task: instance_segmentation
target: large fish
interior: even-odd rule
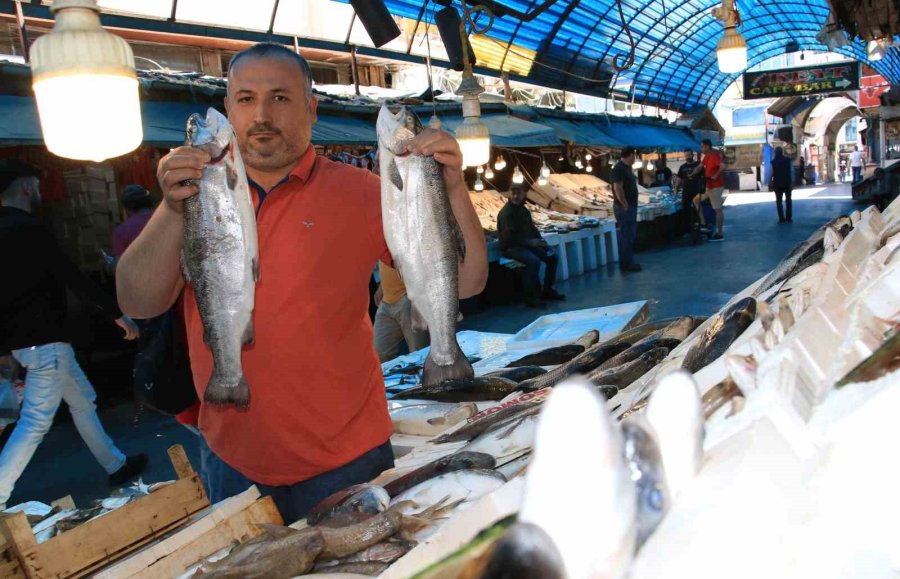
[[[695,327],[693,318],[687,316],[677,319],[664,328],[652,333],[641,339],[628,349],[608,360],[598,367],[596,371],[602,371],[617,367],[632,361],[649,351],[660,347],[672,350],[677,346],[692,332]]]
[[[718,314],[688,351],[681,366],[693,374],[722,356],[728,348],[750,325],[754,321],[756,314],[756,300],[752,297],[748,297],[736,302]]]
[[[628,342],[621,342],[617,339],[613,341],[595,344],[571,360],[551,370],[545,374],[521,382],[518,386],[518,390],[529,392],[553,386],[564,379],[574,374],[586,373],[596,368],[612,357],[626,350],[632,345]]]
[[[404,106],[395,114],[383,105],[377,120],[382,194],[382,211],[385,240],[404,283],[413,308],[413,322],[416,327],[427,327],[430,335],[430,350],[424,363],[422,381],[426,387],[451,379],[466,379],[474,376],[474,370],[456,341],[456,324],[459,311],[458,264],[465,256],[465,246],[462,232],[452,211],[441,168],[433,157],[412,155],[407,152],[408,143],[424,129],[414,113]]]
[[[459,452],[440,458],[399,477],[384,485],[385,489],[392,498],[426,481],[450,472],[465,470],[491,469],[495,467],[496,461],[493,456],[481,453],[469,452]]]
[[[424,436],[434,436],[440,434],[455,425],[478,414],[478,408],[473,402],[457,404],[439,403],[417,404],[398,408],[390,412],[394,433]]]
[[[596,370],[586,375],[586,378],[598,386],[610,386],[618,388],[626,387],[639,378],[662,361],[668,355],[669,349],[662,347],[652,349],[633,360],[622,365],[604,370]]]
[[[482,414],[454,431],[442,434],[433,440],[437,443],[455,442],[471,440],[487,431],[492,430],[511,420],[534,414],[539,411],[543,398],[537,399],[509,405],[489,414]]]
[[[199,185],[199,193],[185,200],[183,263],[186,281],[193,286],[199,312],[204,328],[204,340],[212,351],[213,371],[204,393],[204,402],[211,405],[232,405],[245,410],[250,404],[250,390],[242,368],[242,346],[251,343],[254,338],[252,318],[256,282],[259,276],[258,247],[255,213],[243,164],[232,127],[224,116],[211,107],[204,118],[194,113],[187,123],[187,144],[210,153],[211,160],[204,169]]]
[[[443,402],[466,402],[496,400],[501,400],[519,387],[517,383],[507,379],[498,377],[483,376],[478,378],[450,379],[434,384],[428,385],[424,384],[407,389],[394,395],[392,399],[412,399],[431,400]]]
[[[505,368],[485,374],[486,377],[498,377],[507,379],[518,383],[547,373],[547,370],[539,366],[521,366],[519,367]]]
[[[507,481],[503,475],[493,470],[477,470],[473,469],[453,471],[425,481],[401,493],[392,500],[392,508],[397,508],[407,514],[411,514],[414,510],[431,508],[437,505],[456,504],[475,501],[501,487]]]
[[[311,526],[339,514],[351,512],[360,512],[374,515],[386,510],[390,503],[390,497],[384,488],[370,484],[359,484],[345,488],[327,497],[309,511],[307,521]]]

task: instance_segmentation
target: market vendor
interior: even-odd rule
[[[500,242],[501,254],[508,259],[513,259],[525,265],[524,283],[525,303],[526,307],[539,308],[544,306],[541,300],[564,300],[565,296],[552,288],[556,278],[558,256],[542,237],[534,224],[531,214],[524,205],[528,187],[524,184],[515,184],[511,187],[508,202],[498,213],[497,225]],[[538,277],[542,262],[546,266],[542,285]]]
[[[675,177],[674,184],[675,191],[681,189],[682,193],[681,204],[685,230],[689,230],[693,222],[693,200],[701,191],[703,183],[701,175],[693,173],[700,163],[695,160],[693,150],[684,150],[685,161],[679,168],[678,172]]]
[[[374,297],[377,308],[373,324],[375,348],[381,362],[392,360],[400,354],[400,347],[405,342],[409,352],[415,352],[429,345],[430,337],[429,331],[417,329],[412,323],[412,304],[407,295],[406,288],[397,270],[379,261],[379,274],[380,282]]]
[[[243,350],[243,368],[252,393],[248,412],[202,404],[198,424],[210,452],[204,462],[213,502],[241,492],[254,484],[274,499],[286,521],[302,518],[312,506],[339,489],[370,480],[394,464],[390,438],[392,428],[368,310],[368,283],[376,260],[390,261],[382,226],[379,178],[371,172],[318,157],[310,142],[317,108],[309,65],[301,56],[283,46],[263,42],[234,55],[229,65],[226,110],[235,131],[256,206],[261,269],[254,309],[255,342]],[[162,159],[157,172],[164,199],[141,234],[123,255],[117,271],[118,296],[123,310],[137,317],[156,316],[168,309],[183,290],[192,370],[200,398],[211,374],[212,362],[192,288],[185,285],[178,262],[183,243],[183,200],[199,192],[195,184],[210,156],[197,148],[179,147]],[[410,142],[410,154],[432,155],[442,166],[453,212],[462,230],[467,252],[459,268],[459,295],[466,298],[482,291],[487,277],[486,243],[463,178],[461,153],[457,142],[446,132],[426,130]]]
[[[620,269],[624,272],[642,272],[642,266],[633,260],[633,247],[636,239],[637,229],[637,216],[638,196],[637,181],[632,166],[637,152],[634,147],[627,146],[622,149],[619,160],[612,170],[612,179],[614,198],[614,211],[617,224],[617,241],[620,259]]]
[[[702,201],[708,200],[715,213],[716,219],[716,231],[709,239],[714,242],[723,241],[724,237],[724,171],[725,167],[720,153],[714,149],[710,139],[702,139],[701,144],[702,159],[699,166],[692,172],[692,176],[698,176],[703,175],[705,180],[705,192],[695,198],[694,203],[702,222],[706,223],[702,211]]]

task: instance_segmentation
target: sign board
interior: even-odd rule
[[[807,67],[756,72],[745,72],[743,76],[743,99],[754,99],[798,96],[859,90],[860,86],[860,62],[852,61]]]
[[[729,170],[733,170],[748,169],[758,167],[763,164],[763,144],[750,144],[746,145],[730,146],[725,148],[724,156],[724,160]]]
[[[859,95],[859,104],[860,108],[871,108],[880,106],[880,95],[885,92],[890,87],[890,83],[880,75],[864,76],[861,80],[861,89]]]

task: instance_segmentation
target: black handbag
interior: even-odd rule
[[[193,406],[198,400],[193,382],[184,334],[174,308],[159,316],[145,320],[135,320],[140,330],[138,349],[134,365],[134,391],[136,401],[167,415],[175,415]]]

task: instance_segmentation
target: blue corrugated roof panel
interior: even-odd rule
[[[481,121],[488,127],[492,145],[503,147],[532,147],[559,146],[560,142],[557,135],[551,127],[527,121],[506,114],[484,114]],[[438,115],[444,128],[451,132],[463,122],[463,117],[458,115]]]

